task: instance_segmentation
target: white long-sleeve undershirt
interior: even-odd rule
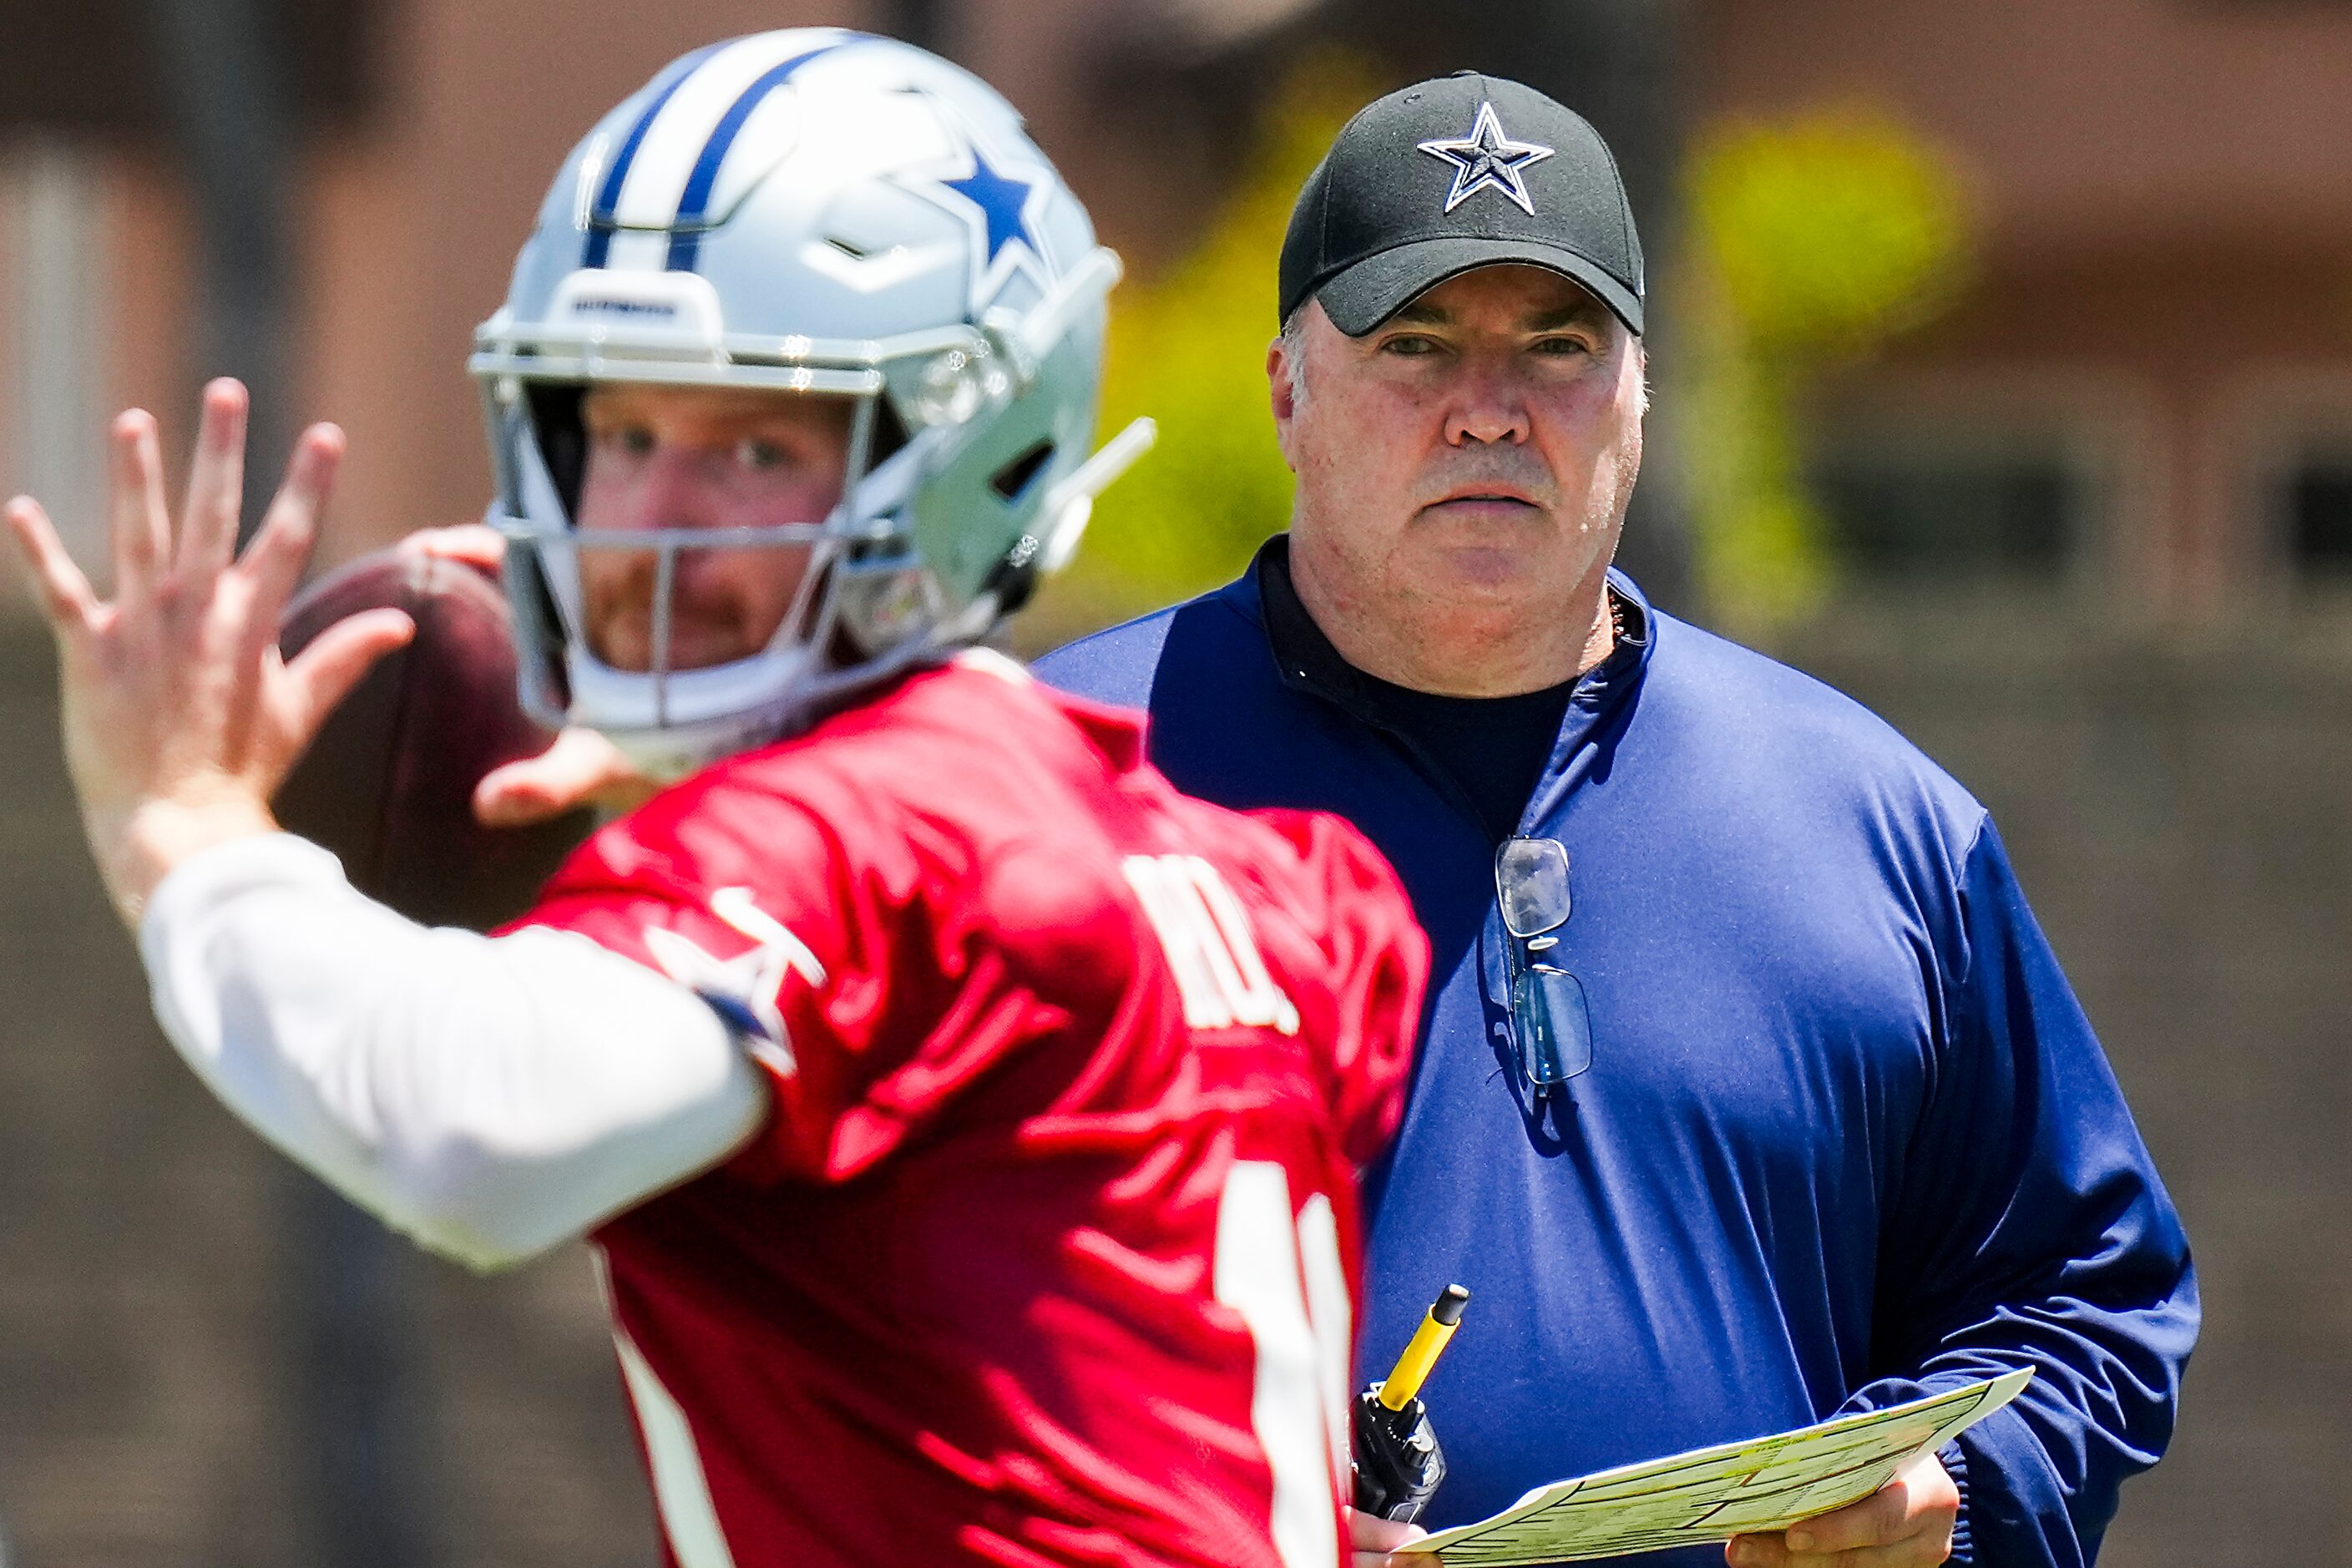
[[[518,1262],[709,1167],[740,1147],[762,1124],[770,1102],[764,1079],[713,1011],[688,989],[577,934],[531,929],[496,938],[418,925],[352,889],[331,853],[283,834],[236,840],[192,858],[162,881],[144,912],[138,941],[163,1031],[216,1096],[267,1139],[370,1211],[431,1248],[482,1269]]]

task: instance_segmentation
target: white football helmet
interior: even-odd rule
[[[565,161],[519,258],[507,304],[478,330],[470,368],[482,386],[499,493],[488,520],[505,534],[525,706],[544,721],[602,730],[655,777],[672,777],[782,732],[842,690],[986,635],[1072,552],[1096,494],[1150,443],[1142,420],[1088,459],[1113,254],[1096,244],[1087,216],[998,94],[961,68],[893,39],[823,27],[761,33],[678,59],[604,120]],[[580,396],[598,381],[704,384],[856,399],[845,494],[824,521],[744,529],[587,533],[572,516],[585,455]],[[704,669],[669,668],[670,584],[682,550],[809,545],[798,603],[760,655]],[[656,551],[651,669],[625,671],[600,661],[584,638],[580,551]]]

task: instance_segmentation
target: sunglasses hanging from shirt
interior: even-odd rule
[[[1521,1072],[1532,1096],[1540,1101],[1591,1065],[1593,1042],[1582,984],[1560,964],[1559,931],[1570,917],[1570,865],[1566,847],[1555,838],[1511,837],[1498,847],[1496,861],[1496,895],[1505,933],[1507,1028]]]

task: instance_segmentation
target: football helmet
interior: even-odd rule
[[[1089,458],[1107,305],[1118,264],[1007,102],[970,73],[908,44],[839,29],[811,27],[747,36],[685,56],[605,117],[569,156],[548,193],[502,308],[478,330],[470,367],[482,390],[499,491],[488,521],[509,540],[505,580],[514,612],[524,705],[544,722],[597,728],[655,777],[670,778],[788,731],[847,689],[986,636],[1071,553],[1097,493],[1150,443],[1143,420]],[[586,387],[604,381],[709,385],[855,399],[844,494],[823,522],[716,530],[583,531],[572,515],[587,451],[580,408]],[[811,551],[796,605],[756,656],[690,670],[670,667],[671,584],[681,551],[783,546]],[[586,639],[579,556],[598,548],[656,552],[650,668],[624,670],[601,661]]]

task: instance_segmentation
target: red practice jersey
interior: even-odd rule
[[[611,1221],[597,1233],[618,1345],[672,1560],[680,1568],[956,1563],[1335,1568],[1359,1241],[1353,1170],[1381,1148],[1398,1119],[1428,957],[1393,874],[1351,827],[1321,814],[1230,812],[1181,795],[1145,761],[1141,717],[1060,696],[985,654],[919,676],[793,740],[718,764],[596,835],[559,875],[527,923],[576,931],[696,987],[749,1039],[773,1088],[770,1124],[730,1163]]]

